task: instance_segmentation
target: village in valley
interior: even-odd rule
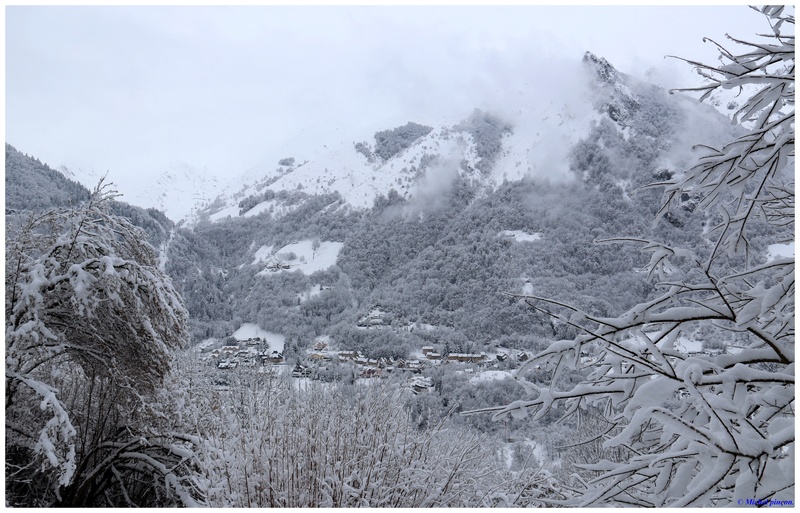
[[[221,340],[211,339],[196,346],[199,359],[213,369],[220,371],[234,371],[238,369],[254,369],[260,372],[287,374],[293,378],[308,378],[312,380],[332,381],[338,377],[346,376],[349,380],[383,378],[402,373],[409,374],[406,384],[414,393],[426,392],[432,388],[431,380],[421,375],[426,368],[443,365],[457,365],[459,370],[477,375],[485,371],[512,370],[528,360],[532,356],[529,352],[497,347],[493,352],[467,353],[449,352],[446,345],[425,345],[408,358],[376,357],[358,351],[337,349],[330,337],[324,336],[317,337],[311,347],[304,350],[302,354],[289,360],[285,358],[282,349],[282,337],[266,332],[251,324],[237,331],[236,336]],[[385,323],[385,313],[377,307],[355,324],[361,329],[370,330],[393,329]],[[411,325],[400,328],[411,331],[415,327]],[[251,335],[244,339],[242,332]]]
[[[408,374],[404,385],[416,394],[428,392],[433,388],[432,379],[421,374],[427,369],[438,366],[453,365],[457,371],[474,375],[476,380],[511,378],[513,370],[518,369],[533,356],[534,352],[497,346],[491,352],[469,353],[451,352],[447,344],[436,344],[423,346],[406,358],[377,357],[357,351],[339,349],[330,336],[318,336],[310,347],[288,359],[283,354],[284,336],[262,330],[256,324],[244,324],[234,335],[223,340],[209,339],[195,346],[200,361],[208,365],[212,372],[221,372],[217,383],[226,384],[224,372],[246,369],[299,378],[327,382],[384,379],[401,374]],[[429,325],[416,323],[399,326],[387,323],[390,316],[377,305],[355,323],[358,329],[369,330],[398,329],[404,331],[434,328]],[[676,342],[676,349],[687,354],[716,355],[723,351],[715,344],[706,344],[697,339],[692,340],[682,337]],[[579,359],[583,366],[596,363],[597,356],[590,346],[580,352]],[[730,347],[727,352],[736,353],[740,348]]]

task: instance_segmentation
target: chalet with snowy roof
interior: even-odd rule
[[[233,354],[240,350],[240,347],[235,345],[227,345],[222,347],[221,346],[220,351],[223,353],[229,353]]]
[[[368,368],[363,370],[360,374],[361,379],[362,378],[370,378],[379,377],[381,374],[381,370],[376,368]]]
[[[385,313],[379,309],[381,307],[375,307],[367,316],[363,317],[357,321],[357,326],[361,327],[365,327],[380,328],[385,324],[384,319]]]
[[[217,366],[219,369],[223,369],[228,370],[236,369],[238,365],[238,362],[234,360],[225,359],[220,361]]]
[[[282,353],[277,351],[273,351],[270,353],[262,353],[258,355],[262,363],[267,363],[276,364],[283,363],[284,359]]]
[[[430,391],[433,387],[431,378],[427,377],[415,377],[410,379],[407,383],[410,388],[414,394],[426,393]]]
[[[246,358],[250,357],[255,356],[255,353],[247,349],[243,350],[239,350],[234,353],[234,357],[237,358]]]
[[[291,373],[291,377],[295,378],[308,377],[311,375],[311,369],[298,363],[294,368]]]

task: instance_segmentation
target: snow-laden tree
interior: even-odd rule
[[[6,237],[6,504],[22,506],[87,506],[192,504],[199,495],[192,490],[193,441],[170,432],[170,416],[158,398],[163,380],[169,369],[171,351],[187,343],[187,315],[167,276],[159,271],[157,254],[145,241],[145,232],[109,212],[115,194],[101,183],[84,206],[32,214],[26,219],[9,219]]]
[[[537,420],[558,406],[569,415],[588,418],[601,411],[604,421],[594,423],[595,431],[575,445],[599,441],[616,456],[573,468],[572,482],[562,483],[556,503],[574,506],[607,505],[662,506],[734,505],[766,500],[786,500],[794,498],[794,257],[766,257],[751,251],[749,235],[757,233],[773,244],[794,242],[794,17],[792,8],[782,6],[760,8],[773,29],[756,43],[730,38],[745,49],[736,54],[719,45],[722,62],[716,67],[690,61],[708,81],[700,90],[704,99],[715,90],[750,86],[758,89],[733,116],[748,131],[721,148],[698,146],[701,155],[694,166],[667,182],[663,214],[690,198],[699,204],[694,215],[706,215],[708,246],[694,251],[653,241],[617,239],[603,243],[635,243],[652,256],[647,270],[659,280],[660,294],[615,318],[603,318],[546,297],[524,296],[527,303],[579,331],[575,339],[555,342],[527,364],[552,371],[550,386],[527,383],[532,396],[495,409],[495,417],[532,415]],[[692,351],[700,335],[724,340],[724,351]],[[568,369],[584,369],[587,378],[574,386],[559,377]]]

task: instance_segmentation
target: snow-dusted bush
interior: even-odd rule
[[[551,299],[526,295],[525,299],[535,310],[547,313],[578,331],[575,339],[558,341],[530,361],[558,376],[567,368],[591,368],[586,381],[566,386],[528,384],[531,396],[496,410],[496,416],[542,417],[555,406],[565,407],[569,415],[601,410],[605,417],[584,440],[595,445],[596,461],[577,464],[571,482],[561,484],[559,504],[580,506],[605,505],[666,506],[733,505],[753,501],[793,499],[794,490],[794,258],[767,259],[751,252],[749,234],[757,232],[771,243],[794,241],[794,19],[792,7],[762,7],[773,33],[764,42],[752,43],[731,39],[747,48],[738,56],[721,47],[722,63],[717,67],[691,62],[709,82],[695,89],[707,95],[720,88],[735,88],[749,83],[760,87],[733,116],[749,131],[720,148],[700,147],[702,155],[694,166],[664,184],[667,201],[658,218],[687,196],[700,198],[694,215],[706,215],[710,222],[708,255],[651,241],[629,239],[651,255],[648,272],[659,279],[662,293],[614,318],[602,317]],[[727,353],[689,350],[692,334],[709,328],[726,335]],[[585,359],[589,348],[596,356]]]
[[[168,277],[159,270],[156,252],[144,242],[145,232],[109,212],[113,195],[100,185],[86,204],[78,209],[59,209],[31,215],[27,222],[7,227],[6,243],[6,502],[16,506],[90,506],[194,504],[200,498],[192,484],[191,440],[179,440],[159,418],[169,418],[159,410],[156,397],[169,368],[171,351],[187,343],[187,315]]]
[[[503,470],[490,445],[473,433],[453,427],[446,422],[419,431],[404,409],[400,389],[365,385],[344,386],[311,382],[297,386],[289,378],[268,372],[237,372],[229,374],[230,387],[217,390],[194,387],[191,405],[207,414],[197,416],[196,429],[205,441],[201,457],[205,471],[203,482],[212,507],[428,507],[509,505],[523,503],[523,498],[541,493],[547,475],[529,467],[513,475]]]

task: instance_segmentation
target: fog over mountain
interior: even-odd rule
[[[336,7],[162,7],[152,8],[87,6],[79,8],[10,6],[9,13],[8,95],[8,142],[58,168],[65,166],[90,188],[105,173],[134,204],[162,208],[158,197],[142,190],[172,170],[188,167],[225,185],[251,167],[262,170],[278,158],[336,142],[336,137],[356,141],[370,138],[377,131],[412,121],[435,127],[459,122],[476,107],[515,122],[519,103],[530,105],[540,97],[563,103],[575,95],[569,88],[580,87],[578,57],[588,49],[611,60],[618,69],[654,80],[666,88],[696,83],[690,68],[664,55],[717,58],[713,45],[701,43],[704,35],[722,41],[725,33],[753,19],[745,7],[546,6]],[[680,38],[671,27],[682,26]]]

